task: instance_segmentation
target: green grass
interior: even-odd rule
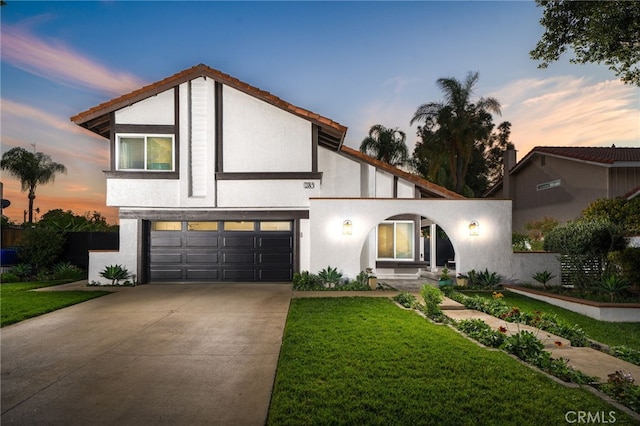
[[[28,291],[39,288],[62,284],[69,281],[56,281],[54,282],[36,282],[4,284],[0,285],[0,328],[12,324],[46,313],[98,297],[111,293],[106,291],[66,291],[42,292]]]
[[[539,311],[557,315],[557,317],[570,324],[576,324],[585,331],[588,337],[601,343],[611,346],[625,345],[636,350],[640,350],[640,323],[614,323],[597,320],[541,301],[507,291],[501,291],[501,292],[506,303],[524,310],[533,311]],[[466,291],[462,293],[469,296],[476,295],[491,298],[491,292],[468,292]]]
[[[433,324],[413,312],[400,309],[387,299],[361,298],[333,298],[329,299],[292,299],[282,345],[268,420],[268,425],[362,425],[521,425],[564,424],[567,411],[616,411],[616,424],[636,424],[633,420],[584,389],[567,388],[531,369],[504,353],[480,347],[448,327]]]

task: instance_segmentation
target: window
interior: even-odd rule
[[[410,221],[391,221],[378,224],[377,235],[377,258],[389,260],[414,260],[414,222]]]
[[[150,171],[156,172],[169,171],[174,171],[174,137],[171,135],[117,135],[116,154],[117,162],[116,169],[121,170]]]
[[[152,224],[152,230],[155,231],[181,231],[182,227],[182,222],[162,221],[153,221]]]
[[[204,221],[188,221],[187,224],[187,231],[218,231],[218,222]]]
[[[259,225],[260,231],[291,231],[291,222],[287,221],[261,221]]]
[[[540,184],[537,185],[537,191],[545,190],[560,186],[561,184],[561,180],[557,179],[559,180],[556,180]]]
[[[234,221],[225,221],[223,225],[225,231],[254,231],[254,222]]]

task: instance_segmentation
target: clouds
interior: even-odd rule
[[[2,24],[2,60],[20,69],[30,73],[65,85],[74,87],[81,86],[111,95],[122,95],[143,86],[144,82],[131,74],[112,70],[86,57],[60,42],[52,39],[45,41],[30,33],[28,29],[19,25],[12,25]]]
[[[512,123],[512,138],[522,157],[535,146],[605,146],[613,144],[620,146],[640,146],[640,92],[637,87],[626,85],[616,80],[593,82],[588,79],[571,76],[561,76],[544,79],[524,79],[511,82],[489,95],[497,97],[503,105],[501,118]]]

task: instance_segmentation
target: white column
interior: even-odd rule
[[[437,226],[434,222],[430,226],[430,264],[431,272],[437,272],[436,257],[436,246],[437,230]]]

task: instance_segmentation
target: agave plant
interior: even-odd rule
[[[613,302],[616,295],[621,293],[630,287],[629,283],[622,277],[615,274],[611,274],[609,275],[603,276],[601,280],[596,283],[596,287],[600,292],[608,293],[610,297],[610,301]]]
[[[332,268],[329,266],[325,269],[321,270],[318,274],[320,281],[327,287],[331,288],[335,287],[335,285],[339,283],[342,278],[342,273],[338,272],[337,268]]]
[[[532,276],[533,279],[538,282],[542,284],[544,290],[545,288],[546,290],[546,284],[552,279],[556,277],[556,276],[546,270],[545,270],[541,272],[538,272]]]
[[[477,273],[477,284],[485,288],[492,288],[497,287],[500,283],[503,277],[495,272],[490,272],[486,268],[485,271]]]
[[[112,285],[118,285],[120,280],[127,279],[130,275],[129,271],[121,266],[122,265],[110,265],[105,267],[105,270],[100,273],[100,276],[112,280]]]

